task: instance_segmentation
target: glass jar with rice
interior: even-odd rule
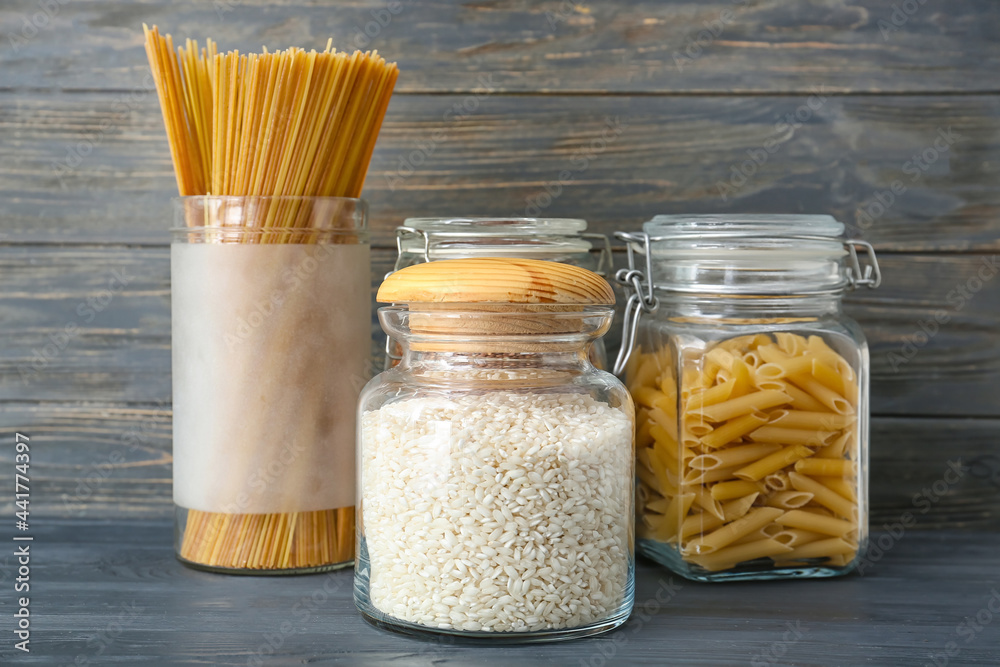
[[[496,641],[544,641],[593,634],[621,625],[631,611],[633,595],[633,403],[617,378],[593,367],[586,348],[609,328],[615,297],[606,281],[585,269],[545,261],[483,258],[434,262],[409,267],[388,276],[379,291],[378,300],[398,304],[378,311],[383,329],[403,346],[401,363],[376,377],[363,391],[359,409],[359,547],[354,599],[365,618],[376,625],[407,633],[439,633]]]

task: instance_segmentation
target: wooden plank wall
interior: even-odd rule
[[[373,286],[392,262],[392,229],[407,216],[466,214],[538,214],[587,218],[596,232],[634,229],[656,212],[794,212],[834,214],[879,250],[886,281],[880,290],[852,295],[848,308],[870,336],[873,374],[872,500],[875,526],[917,508],[921,526],[1000,527],[1000,280],[996,280],[1000,232],[1000,6],[994,0],[745,0],[671,1],[486,0],[478,2],[251,0],[203,2],[156,0],[10,0],[0,8],[0,425],[33,436],[33,510],[59,517],[169,517],[170,510],[169,200],[175,189],[165,138],[142,47],[142,21],[180,36],[213,37],[225,47],[322,46],[330,35],[341,48],[377,48],[403,70],[366,183],[374,233]],[[944,482],[949,462],[961,460],[964,472],[956,483]],[[12,448],[2,447],[0,461],[9,462]]]

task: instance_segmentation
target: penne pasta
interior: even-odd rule
[[[760,532],[763,533],[766,537],[770,537],[772,538],[779,533],[784,531],[784,528],[778,524],[772,523],[763,527]]]
[[[845,566],[849,564],[854,558],[855,554],[853,555],[840,555],[832,556],[827,560],[827,564],[834,566]]]
[[[734,337],[702,350],[691,344],[681,348],[681,368],[659,365],[655,375],[645,368],[677,357],[651,354],[633,369],[629,385],[641,384],[637,403],[637,531],[641,538],[671,544],[683,561],[717,573],[753,560],[753,567],[790,568],[821,564],[833,567],[848,563],[856,556],[860,527],[858,439],[860,426],[857,373],[822,337],[781,332]]]
[[[688,464],[692,468],[702,470],[709,470],[740,465],[760,459],[780,449],[780,445],[766,444],[758,444],[744,445],[716,450],[711,453],[694,457]]]
[[[854,434],[854,430],[847,430],[830,444],[818,451],[816,455],[819,458],[824,458],[841,459],[847,452],[847,445]]]
[[[833,476],[842,478],[855,475],[856,467],[853,462],[841,459],[817,458],[813,457],[795,462],[795,471],[804,475],[815,476]]]
[[[786,445],[804,445],[810,447],[823,447],[838,434],[834,431],[821,431],[806,429],[794,429],[768,425],[760,428],[750,433],[750,437],[756,442],[767,443],[774,443]]]
[[[853,519],[857,509],[856,505],[814,479],[805,475],[793,471],[789,476],[792,486],[799,491],[812,494],[815,502],[829,509],[836,514],[844,518]]]
[[[799,375],[790,377],[789,380],[817,401],[828,409],[839,414],[852,414],[854,411],[852,405],[842,396],[811,377]]]
[[[709,434],[713,431],[713,427],[702,419],[701,415],[700,416],[685,417],[684,428],[686,435],[690,435],[691,439],[696,440],[704,436]]]
[[[713,498],[720,501],[730,500],[755,493],[760,493],[763,489],[763,485],[758,482],[752,482],[744,480],[735,480],[731,481],[721,481],[713,485],[710,492]]]
[[[820,337],[812,334],[808,339],[807,346],[808,352],[814,357],[833,367],[844,377],[845,381],[852,381],[856,378],[855,373],[851,365],[838,353],[834,350]]]
[[[755,492],[748,495],[726,503],[722,506],[723,512],[723,518],[725,522],[730,522],[740,518],[747,514],[753,506],[753,504],[759,495],[759,493]]]
[[[681,494],[675,496],[665,511],[663,520],[656,532],[654,538],[663,541],[675,540],[677,536],[678,530],[682,516],[686,516],[692,504],[695,500],[695,494]]]
[[[857,505],[857,495],[850,482],[846,479],[831,478],[831,479],[824,480],[824,484],[831,489],[851,502]]]
[[[670,453],[674,452],[673,448],[662,446],[659,447],[655,445],[651,448],[647,448],[648,456],[653,469],[654,473],[658,473],[662,472],[675,480],[680,478],[680,463]]]
[[[688,400],[685,408],[687,412],[691,412],[703,407],[717,404],[725,401],[730,398],[735,382],[731,380],[709,388],[697,394],[692,395]]]
[[[652,487],[665,497],[671,497],[678,492],[679,481],[677,473],[671,473],[667,466],[662,462],[659,454],[653,448],[649,448],[645,451],[650,463],[651,472],[656,482],[656,486]]]
[[[808,357],[788,358],[775,348],[765,355],[765,348],[760,348],[759,353],[764,359],[765,363],[761,364],[755,371],[758,378],[773,380],[811,372],[814,361]]]
[[[724,519],[702,512],[703,513],[689,515],[683,520],[680,530],[680,538],[683,540],[691,535],[707,533],[723,525]]]
[[[676,378],[672,372],[667,372],[662,374],[661,382],[658,383],[660,390],[664,395],[669,403],[675,406],[675,412],[676,410],[676,405],[677,393]]]
[[[646,387],[654,387],[658,384],[657,380],[660,375],[660,368],[653,354],[639,354],[640,361],[634,374],[627,376],[631,379],[627,386],[635,399],[635,393],[641,388]]]
[[[637,476],[641,483],[654,490],[661,495],[666,495],[666,491],[653,471],[643,466],[637,466],[636,468]]]
[[[718,422],[726,421],[740,416],[791,402],[792,398],[783,392],[772,390],[765,390],[730,399],[726,401],[694,411],[695,413],[704,415],[709,421]]]
[[[812,455],[812,451],[808,447],[801,445],[791,445],[765,457],[735,472],[734,476],[741,479],[756,481],[793,463],[798,460]]]
[[[701,436],[701,442],[708,447],[716,449],[732,442],[748,434],[767,422],[768,418],[764,412],[755,411],[748,414],[735,418],[716,428],[711,432]]]
[[[665,498],[659,498],[659,499],[650,501],[645,504],[645,509],[661,514],[665,514],[671,501]]]
[[[705,388],[705,379],[702,373],[696,368],[691,368],[685,367],[682,373],[681,382],[681,397],[685,400],[690,397],[692,393]]]
[[[777,523],[792,528],[798,528],[837,537],[847,535],[857,530],[857,524],[853,522],[828,516],[820,515],[801,509],[787,511],[773,520]]]
[[[753,350],[761,345],[771,343],[770,338],[765,334],[752,334],[732,338],[718,343],[717,347],[734,352],[742,349]]]
[[[763,507],[750,510],[746,515],[728,523],[706,535],[698,539],[688,542],[686,546],[686,552],[698,555],[705,555],[722,549],[747,534],[757,530],[774,521],[784,513],[780,509]]]
[[[817,359],[812,359],[810,365],[809,371],[812,377],[817,381],[838,394],[846,397],[847,393],[845,380],[840,373],[830,366]]]
[[[796,509],[806,506],[813,498],[813,494],[800,491],[780,491],[766,496],[765,503],[769,506],[787,510]]]
[[[658,400],[665,398],[664,394],[654,387],[642,385],[632,391],[633,398],[636,404],[644,407],[651,408],[655,407]]]
[[[648,446],[653,443],[653,437],[650,431],[651,425],[649,420],[645,420],[642,425],[637,427],[635,439],[635,446],[640,449]]]
[[[828,412],[819,412],[790,409],[779,409],[771,412],[770,416],[769,425],[785,428],[814,430],[819,431],[835,431],[845,428],[854,423],[856,418],[852,415],[844,415]]]
[[[799,356],[809,347],[806,339],[799,335],[787,332],[777,332],[774,336],[782,350],[787,354],[791,356]]]
[[[732,546],[704,555],[691,556],[690,560],[705,569],[711,571],[717,571],[730,569],[742,562],[789,553],[793,549],[770,538],[764,539]]]
[[[650,410],[649,417],[655,424],[665,431],[670,440],[676,443],[677,439],[677,427],[676,420],[662,410],[658,407],[655,407]]]
[[[733,474],[738,468],[734,466],[730,467],[708,470],[698,470],[692,469],[687,471],[682,479],[682,483],[686,485],[699,484],[706,484],[734,479]]]
[[[782,471],[780,472],[771,474],[766,476],[763,481],[766,489],[770,491],[782,491],[792,489],[786,472]]]
[[[743,396],[754,391],[753,378],[749,367],[740,359],[734,359],[731,371],[732,373],[733,389],[731,395],[732,398]]]
[[[768,539],[771,539],[771,535],[767,534],[766,529],[769,527],[773,527],[776,525],[772,523],[765,527],[752,532],[733,542],[729,548],[756,541]]]
[[[781,555],[782,559],[797,560],[815,558],[826,558],[832,556],[853,556],[857,551],[857,547],[840,538],[835,537],[808,542],[795,547]]]
[[[808,411],[829,412],[830,410],[821,402],[809,394],[793,384],[785,382],[781,382],[779,389],[791,397],[790,406],[799,410]]]
[[[705,511],[719,518],[725,519],[722,508],[721,503],[713,498],[707,490],[701,486],[697,486],[692,489],[692,494],[694,497],[694,503]]]
[[[819,540],[824,540],[830,537],[822,533],[793,528],[783,528],[777,524],[771,524],[781,530],[769,535],[774,539],[791,547],[795,547]]]
[[[784,391],[787,385],[783,380],[770,380],[758,377],[754,374],[753,381],[757,389],[762,390],[771,390]]]

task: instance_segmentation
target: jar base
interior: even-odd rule
[[[231,568],[204,564],[189,560],[175,553],[175,557],[180,563],[192,569],[219,574],[246,576],[291,576],[323,573],[347,568],[354,565],[354,560],[337,563],[307,567],[280,569],[271,569]]]
[[[653,541],[640,539],[636,542],[639,553],[658,564],[666,567],[676,574],[688,580],[706,583],[741,581],[759,581],[789,579],[820,578],[828,578],[846,575],[855,569],[855,560],[843,566],[819,565],[809,565],[774,567],[764,567],[773,562],[769,559],[760,559],[748,562],[732,569],[716,572],[708,571],[684,561],[673,547]],[[822,559],[811,559],[818,561]]]
[[[358,608],[364,620],[371,625],[380,629],[423,641],[446,645],[486,646],[510,645],[557,642],[598,635],[609,632],[623,625],[630,615],[631,607],[604,621],[583,627],[529,632],[478,632],[433,628],[393,618],[376,610],[364,609],[359,603]]]

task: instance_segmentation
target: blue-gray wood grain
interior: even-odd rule
[[[993,95],[690,95],[489,95],[485,89],[479,95],[395,95],[389,107],[362,194],[370,201],[373,244],[394,249],[394,229],[407,217],[480,214],[585,217],[594,231],[633,230],[658,213],[792,212],[832,214],[850,226],[852,235],[866,239],[885,252],[988,252],[1000,249],[1000,97]],[[0,229],[5,243],[164,244],[172,219],[170,200],[177,190],[155,91],[0,92]]]
[[[223,48],[255,49],[293,45],[322,49],[330,36],[341,49],[374,48],[401,65],[400,91],[448,92],[473,90],[489,74],[500,91],[527,92],[753,93],[764,92],[802,92],[821,85],[833,92],[997,92],[996,70],[1000,65],[1000,8],[991,0],[952,0],[945,6],[920,1],[868,0],[812,2],[777,0],[630,0],[559,0],[487,2],[322,0],[169,0],[60,2],[34,36],[24,22],[40,9],[30,0],[6,0],[0,8],[0,34],[29,35],[0,51],[0,85],[13,87],[128,90],[140,84],[147,74],[138,28],[145,21],[177,36],[214,37]]]
[[[643,559],[637,565],[636,610],[626,626],[606,636],[556,645],[521,647],[456,646],[446,642],[420,642],[374,629],[363,622],[352,604],[352,571],[288,578],[231,577],[190,570],[173,560],[171,526],[164,522],[48,522],[38,523],[32,548],[30,605],[33,625],[30,654],[14,653],[10,633],[0,645],[0,663],[23,665],[290,665],[294,664],[405,665],[589,666],[620,665],[869,665],[909,667],[948,660],[948,665],[995,665],[1000,659],[1000,532],[905,531],[893,540],[883,536],[884,551],[870,551],[864,574],[829,580],[704,584],[687,582]],[[11,584],[10,558],[0,569],[4,588]]]

